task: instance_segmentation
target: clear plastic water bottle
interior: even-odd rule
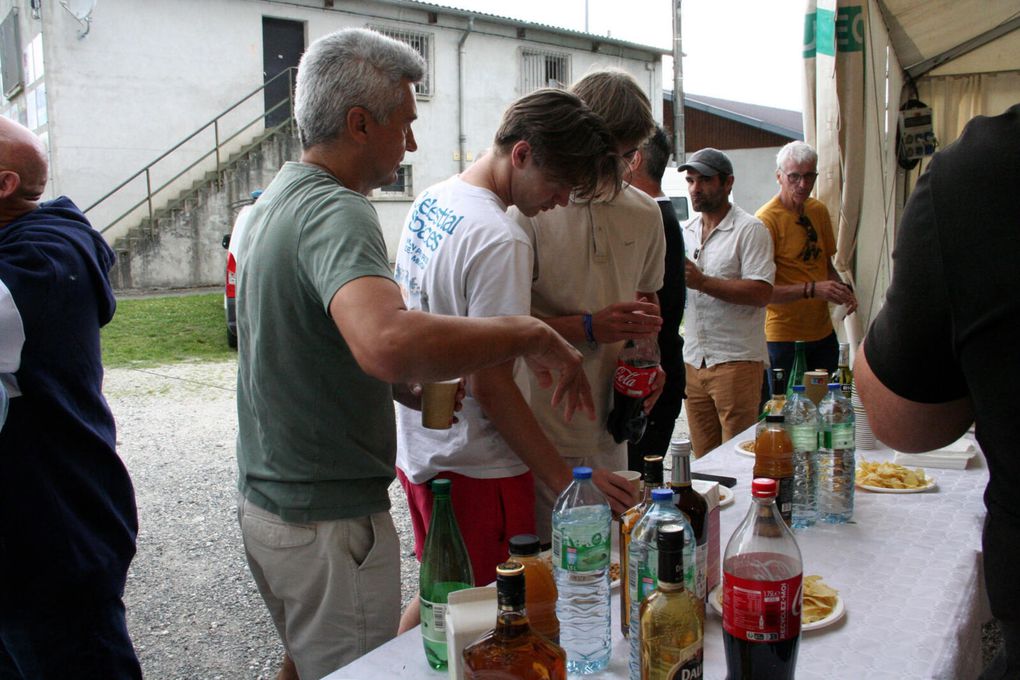
[[[695,553],[696,545],[692,528],[686,516],[674,503],[674,492],[670,489],[653,489],[652,494],[652,504],[633,529],[627,557],[628,563],[628,588],[631,606],[629,641],[630,645],[629,668],[631,680],[641,680],[640,656],[641,652],[640,629],[640,605],[658,586],[658,560],[657,537],[660,528],[668,524],[677,524],[684,528],[684,584],[689,592],[696,592]]]
[[[819,449],[816,458],[816,477],[819,521],[838,524],[849,522],[853,515],[855,474],[855,446],[854,413],[851,402],[844,396],[840,383],[831,383],[827,394],[818,406],[820,425]]]
[[[818,411],[813,402],[805,396],[805,386],[795,384],[790,398],[786,400],[782,413],[785,419],[785,426],[793,442],[794,477],[792,523],[793,528],[804,528],[813,525],[817,518],[817,496],[815,468],[818,448],[819,420]]]
[[[592,468],[576,467],[573,471],[573,481],[556,500],[552,515],[552,556],[558,595],[556,611],[560,624],[560,644],[567,653],[567,670],[573,674],[588,674],[600,671],[608,665],[611,651],[611,599],[609,567],[611,546],[611,511],[608,502],[592,481]]]

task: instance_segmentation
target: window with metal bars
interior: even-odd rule
[[[561,89],[565,88],[570,81],[570,56],[566,54],[526,49],[522,49],[521,54],[521,89],[520,94],[524,95],[544,87],[551,87]]]
[[[405,43],[419,53],[426,63],[425,74],[420,82],[415,84],[415,91],[417,95],[426,97],[433,94],[432,85],[432,34],[397,29],[380,26],[370,26],[373,30],[394,39]]]
[[[412,165],[401,165],[398,170],[396,181],[392,184],[380,187],[374,197],[379,198],[414,198]]]

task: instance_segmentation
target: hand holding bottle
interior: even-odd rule
[[[595,340],[600,343],[610,343],[647,336],[655,336],[661,328],[662,322],[659,306],[655,303],[639,301],[613,303],[592,315],[592,329]]]

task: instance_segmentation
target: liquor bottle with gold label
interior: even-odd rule
[[[658,560],[658,587],[640,606],[640,642],[641,646],[640,669],[641,680],[673,680],[702,678],[703,668],[704,602],[685,588],[683,559],[684,545],[684,528],[677,524],[668,524],[660,528],[657,538]]]
[[[643,458],[644,463],[643,484],[643,498],[639,503],[621,514],[618,522],[619,528],[618,539],[620,562],[620,613],[621,629],[624,636],[629,636],[630,618],[631,607],[628,589],[625,585],[629,582],[628,563],[627,558],[632,531],[635,525],[651,505],[651,497],[652,489],[663,487],[663,457],[656,455],[648,455]]]
[[[523,565],[510,560],[497,566],[497,590],[498,610],[496,627],[463,650],[465,680],[503,680],[510,677],[519,680],[566,680],[566,655],[565,650],[531,629],[525,607],[525,570]]]

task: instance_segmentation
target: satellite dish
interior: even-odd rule
[[[80,21],[84,21],[88,19],[95,8],[98,0],[65,0],[63,4],[68,11]]]

